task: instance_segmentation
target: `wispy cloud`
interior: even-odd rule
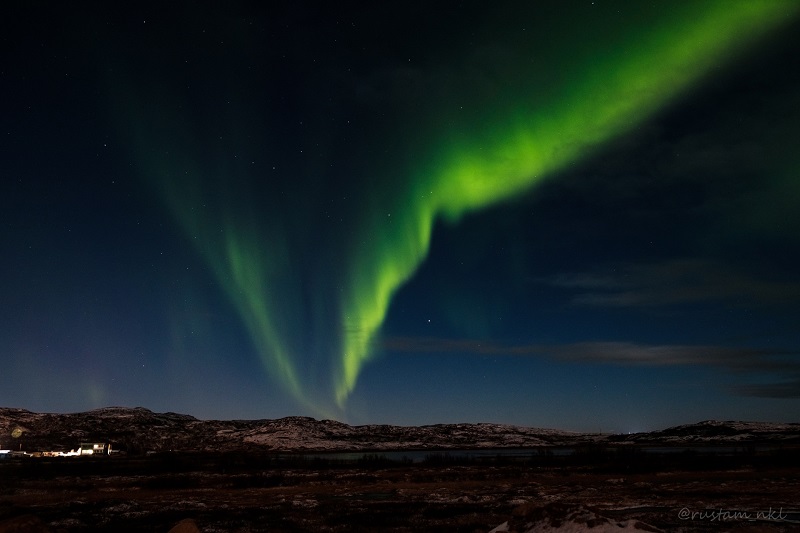
[[[595,271],[557,275],[544,281],[551,285],[575,291],[570,303],[581,306],[612,307],[630,307],[659,306],[712,301],[742,301],[751,304],[776,304],[800,301],[800,283],[794,281],[788,282],[762,279],[734,270],[717,262],[695,259],[677,259],[660,263],[640,264],[624,264],[604,267]]]
[[[756,384],[735,385],[732,389],[734,393],[747,396],[778,398],[800,398],[800,350],[785,350],[777,349],[699,345],[653,345],[625,342],[586,342],[550,345],[541,344],[509,345],[474,339],[446,339],[427,337],[392,337],[383,340],[383,349],[393,353],[453,354],[505,356],[537,356],[572,362],[609,364],[625,366],[707,366],[719,368],[733,374],[752,376],[781,376],[781,381]]]
[[[786,381],[771,383],[737,385],[733,389],[735,393],[743,396],[747,396],[764,398],[791,399],[800,398],[800,374],[797,374],[793,379]]]

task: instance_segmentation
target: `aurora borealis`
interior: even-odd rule
[[[685,410],[701,404],[705,418],[796,419],[800,405],[800,340],[796,326],[800,282],[793,267],[800,256],[796,144],[798,136],[797,26],[800,6],[787,0],[646,4],[622,2],[447,3],[433,12],[422,4],[321,6],[311,3],[196,7],[185,4],[136,12],[57,13],[26,6],[8,7],[4,79],[6,150],[4,321],[0,347],[6,355],[0,403],[44,410],[74,410],[112,404],[133,404],[209,417],[268,417],[302,414],[343,420],[411,423],[481,420],[570,428],[627,430],[695,419]]]

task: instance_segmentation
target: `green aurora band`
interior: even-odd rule
[[[443,117],[432,128],[423,128],[417,139],[399,141],[399,157],[413,158],[414,162],[399,166],[373,162],[372,174],[384,172],[395,189],[365,196],[350,230],[356,235],[341,244],[340,264],[331,269],[338,309],[309,310],[298,290],[310,283],[299,271],[288,221],[270,214],[272,223],[265,225],[263,208],[255,207],[250,190],[221,186],[215,177],[234,176],[234,183],[246,183],[246,170],[236,166],[205,167],[188,155],[199,151],[191,140],[175,141],[176,137],[191,139],[189,123],[167,141],[138,117],[129,116],[148,178],[158,186],[168,206],[201,253],[241,317],[269,375],[301,404],[321,415],[331,417],[343,411],[366,362],[376,353],[377,339],[395,293],[411,278],[426,258],[436,220],[455,223],[464,215],[530,191],[533,186],[600,148],[605,143],[631,131],[710,74],[719,64],[796,15],[799,4],[793,0],[670,2],[625,27],[599,30],[603,39],[582,44],[559,42],[544,53],[545,70],[514,72],[513,88],[500,99],[484,98],[463,115]],[[316,334],[305,330],[304,317],[313,316],[312,322],[330,321],[331,311],[340,322],[329,325],[339,346],[317,348],[334,356],[320,365],[299,355],[295,338]],[[325,367],[331,390],[321,396],[313,389],[311,375]],[[154,155],[161,143],[172,147],[171,154]],[[215,214],[199,206],[219,205]]]
[[[385,239],[360,249],[352,266],[351,282],[341,309],[347,320],[346,331],[356,333],[346,336],[342,354],[342,370],[336,381],[336,399],[341,408],[355,387],[360,371],[373,352],[370,345],[385,319],[393,294],[413,275],[429,250],[433,225],[438,216],[454,223],[465,214],[515,196],[609,140],[631,130],[708,73],[710,69],[753,38],[783,22],[798,9],[796,3],[765,1],[743,2],[709,2],[670,4],[671,19],[660,21],[652,27],[639,26],[611,49],[599,48],[563,67],[569,72],[568,80],[535,106],[521,101],[511,114],[498,116],[490,129],[461,130],[431,163],[420,169],[411,181],[416,185],[400,220],[391,221],[402,228],[383,232]]]

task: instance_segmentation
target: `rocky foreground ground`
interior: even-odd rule
[[[609,463],[538,466],[532,463],[487,462],[467,464],[385,464],[364,462],[348,465],[318,464],[269,464],[242,457],[218,462],[200,459],[173,464],[166,458],[152,458],[140,461],[107,459],[105,464],[66,459],[24,464],[0,463],[0,532],[33,531],[57,533],[149,531],[154,532],[323,532],[370,531],[405,532],[428,531],[444,532],[633,531],[749,531],[786,532],[800,529],[800,507],[797,500],[800,466],[783,467],[746,461],[713,469],[704,468],[701,462],[667,465],[660,469],[626,467],[625,463]]]

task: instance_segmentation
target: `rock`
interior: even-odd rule
[[[596,533],[649,532],[657,533],[662,530],[647,524],[634,520],[620,521],[604,516],[597,511],[576,503],[558,502],[554,502],[546,504],[528,503],[516,508],[512,513],[512,518],[494,529],[493,532],[526,533],[565,533],[581,531],[590,531]]]
[[[51,533],[51,531],[41,519],[33,515],[23,515],[10,519],[0,521],[0,533]]]
[[[200,533],[200,529],[198,527],[196,523],[193,519],[184,519],[179,522],[173,527],[170,529],[168,533]]]

